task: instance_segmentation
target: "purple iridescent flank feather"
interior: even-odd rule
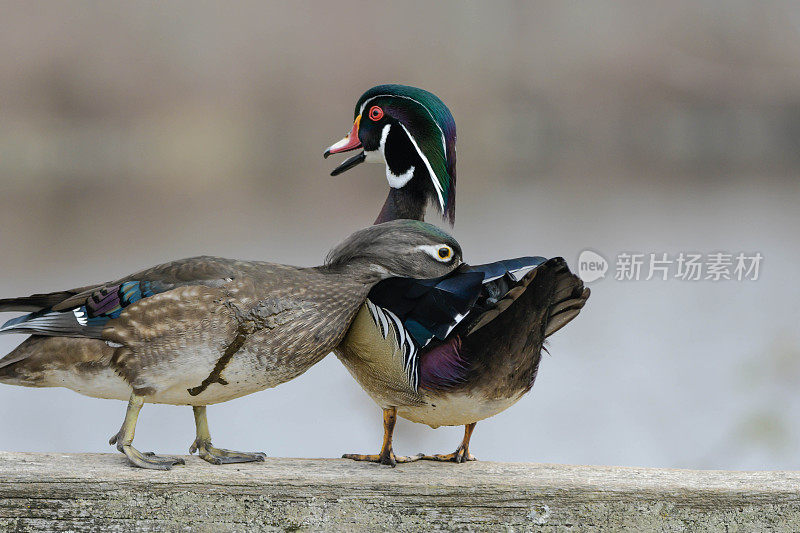
[[[456,336],[424,353],[420,357],[420,387],[433,390],[449,388],[465,381],[468,370],[468,363],[460,356],[461,344],[460,337]]]
[[[130,281],[124,283],[103,288],[90,295],[86,303],[86,307],[90,318],[105,316],[109,318],[117,318],[121,313],[123,308],[143,298],[151,296],[159,291],[154,288],[152,283],[145,281]]]
[[[112,286],[106,295],[99,295],[96,301],[93,294],[87,303],[87,308],[93,316],[101,315],[110,313],[120,307],[120,299],[117,293],[119,286]]]

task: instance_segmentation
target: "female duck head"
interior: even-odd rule
[[[456,130],[454,120],[449,110],[439,98],[428,91],[403,85],[388,84],[374,87],[363,94],[356,104],[352,129],[347,136],[327,149],[323,156],[363,148],[361,153],[346,160],[331,173],[335,176],[365,161],[385,163],[387,179],[392,190],[378,222],[399,218],[422,219],[426,205],[431,202],[452,226],[455,214],[456,158]]]
[[[377,280],[393,277],[436,278],[447,274],[462,265],[462,251],[460,245],[452,236],[435,226],[420,221],[406,220],[396,220],[367,227],[354,233],[330,252],[325,262],[325,268],[332,270],[346,270]]]

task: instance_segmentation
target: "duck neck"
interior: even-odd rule
[[[423,221],[427,202],[424,192],[418,191],[416,187],[403,187],[399,188],[391,188],[383,207],[374,223],[377,224],[399,219],[409,219]]]

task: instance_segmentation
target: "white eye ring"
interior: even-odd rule
[[[440,244],[438,245],[419,245],[417,248],[423,251],[436,260],[443,263],[451,262],[454,258],[454,252],[452,248],[445,244]]]

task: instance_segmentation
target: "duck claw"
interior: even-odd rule
[[[185,464],[185,459],[178,457],[166,457],[156,455],[152,452],[141,453],[131,445],[118,444],[117,449],[125,455],[133,465],[141,468],[157,470],[170,470],[172,466]]]
[[[214,465],[251,462],[262,462],[266,459],[266,454],[262,452],[241,452],[213,447],[209,440],[196,439],[189,449],[190,453],[199,452],[199,457]]]
[[[355,454],[344,454],[342,458],[358,461],[372,462],[394,467],[399,463],[409,463],[417,461],[424,458],[424,455],[420,453],[412,456],[397,456],[391,451],[387,454],[377,454],[373,455]]]
[[[469,461],[477,461],[476,457],[467,451],[460,447],[454,452],[447,454],[423,455],[422,460],[436,461],[441,462],[446,462],[463,463]]]

